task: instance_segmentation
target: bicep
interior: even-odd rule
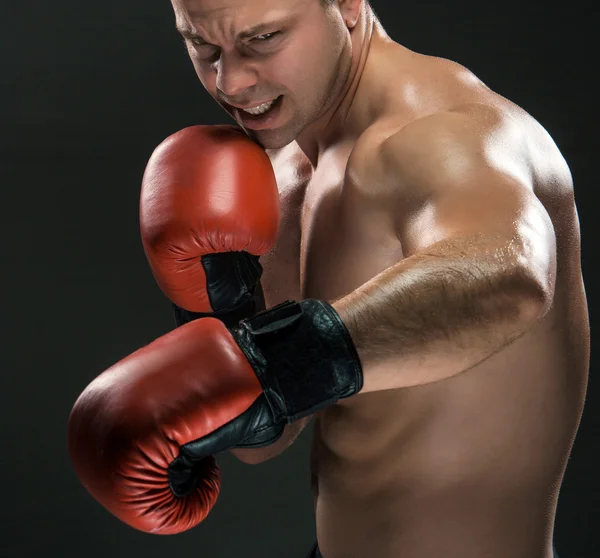
[[[490,172],[481,174],[481,181],[476,185],[463,184],[458,187],[449,186],[445,191],[438,192],[424,200],[409,215],[400,209],[396,213],[395,228],[406,255],[426,252],[432,246],[441,242],[476,241],[485,244],[501,246],[510,245],[525,258],[553,257],[555,250],[555,238],[553,225],[546,209],[528,186],[511,178]]]
[[[396,181],[396,204],[392,209],[395,229],[406,256],[424,254],[444,256],[469,257],[484,262],[487,256],[514,266],[529,274],[545,289],[553,288],[556,252],[554,227],[547,211],[534,192],[530,169],[517,137],[510,142],[510,133],[503,129],[495,131],[473,118],[452,114],[417,124],[412,131],[393,137],[386,146],[387,177],[390,182]]]

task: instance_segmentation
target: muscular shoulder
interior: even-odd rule
[[[529,191],[539,199],[553,218],[563,209],[571,207],[573,194],[571,175],[567,164],[547,132],[529,116],[512,113],[500,107],[482,104],[465,104],[416,119],[394,129],[387,128],[385,133],[365,134],[357,144],[353,156],[357,164],[353,165],[347,180],[384,213],[389,215],[398,230],[421,230],[419,218],[434,213],[441,200],[463,200],[465,206],[475,198],[484,200],[488,191]]]
[[[365,131],[356,142],[348,162],[346,181],[351,183],[355,188],[384,200],[391,194],[400,194],[409,187],[413,195],[417,194],[419,188],[424,188],[431,182],[429,174],[440,171],[457,173],[465,170],[465,158],[478,156],[490,149],[494,141],[515,145],[522,142],[518,129],[510,126],[508,120],[495,108],[481,105],[470,104],[406,120],[392,119],[374,124]]]
[[[433,195],[435,188],[444,188],[451,184],[458,185],[476,177],[480,174],[494,172],[511,178],[534,189],[560,184],[568,188],[571,182],[568,166],[553,140],[541,125],[523,111],[506,106],[481,103],[467,103],[415,119],[389,133],[377,146],[370,159],[370,173],[378,176],[381,184],[396,191],[409,188],[412,193],[420,192],[426,196]]]
[[[493,168],[526,182],[531,182],[531,164],[528,151],[528,143],[522,126],[501,109],[489,105],[469,104],[442,111],[414,120],[388,138],[381,144],[377,159],[383,173],[389,178],[397,176],[409,185],[427,189],[451,182],[459,182],[481,167]]]

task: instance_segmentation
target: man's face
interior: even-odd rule
[[[348,33],[337,7],[325,10],[318,0],[172,0],[178,29],[184,37],[189,54],[200,81],[217,102],[255,139],[268,150],[283,147],[296,139],[304,129],[319,118],[336,101],[350,67]],[[251,108],[275,98],[280,98],[268,115],[270,121],[259,123],[250,116],[245,116],[240,107]],[[264,24],[262,28],[245,33],[259,24]]]

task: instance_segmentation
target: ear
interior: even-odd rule
[[[338,0],[338,6],[344,20],[348,28],[351,29],[355,27],[356,25],[364,3],[363,0]]]

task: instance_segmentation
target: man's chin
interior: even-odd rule
[[[244,128],[241,124],[238,123],[247,134],[250,137],[263,147],[265,149],[275,150],[280,149],[288,145],[294,141],[296,137],[291,137],[287,134],[283,133],[281,129],[275,129],[253,130]]]

